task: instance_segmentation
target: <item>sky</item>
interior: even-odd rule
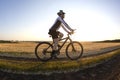
[[[0,40],[19,40],[30,41],[34,41],[53,40],[49,37],[48,32],[50,27],[51,27],[58,16],[57,17],[57,12],[59,12],[59,10],[63,10],[66,14],[65,15],[65,20],[69,25],[71,28],[76,29],[75,33],[72,35],[71,36],[73,40],[84,41],[96,41],[107,40],[120,39],[120,0],[0,0]],[[64,35],[65,37],[67,33],[61,28],[60,27],[60,31],[64,33]]]

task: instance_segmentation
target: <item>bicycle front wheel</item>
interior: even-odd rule
[[[51,59],[53,57],[51,56],[52,50],[52,45],[48,42],[42,42],[38,44],[35,49],[35,54],[38,59],[42,61],[47,61]]]
[[[66,55],[69,59],[73,60],[77,60],[78,59],[82,56],[83,52],[83,48],[82,44],[76,41],[73,41],[71,44],[70,42],[66,48]]]

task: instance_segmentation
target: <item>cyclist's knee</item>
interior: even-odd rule
[[[60,33],[59,36],[61,38],[65,35],[62,33]]]
[[[58,48],[58,38],[52,40],[54,41],[53,45],[53,50],[57,50]]]

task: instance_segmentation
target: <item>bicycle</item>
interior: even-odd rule
[[[60,54],[60,51],[65,44],[68,40],[70,41],[65,50],[66,54],[67,57],[72,60],[76,60],[80,58],[82,56],[83,52],[83,47],[81,43],[77,41],[72,41],[72,39],[70,37],[71,34],[67,34],[67,37],[64,38],[59,41],[62,41],[64,42],[60,45],[58,45],[58,52],[56,56]],[[52,47],[53,43],[52,44],[49,42],[41,42],[39,43],[38,44],[35,48],[35,54],[38,59],[42,61],[47,61],[53,58],[55,56],[52,55],[53,45]],[[62,40],[66,40],[64,41]]]

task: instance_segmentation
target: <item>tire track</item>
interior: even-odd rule
[[[50,75],[36,74],[26,74],[22,73],[20,74],[9,72],[0,71],[0,80],[22,80],[20,79],[25,80],[119,80],[120,78],[120,71],[119,66],[120,68],[120,61],[119,63],[120,58],[120,54],[116,56],[111,59],[110,60],[103,63],[95,66],[93,67],[88,68],[83,70],[75,71],[77,72],[60,73],[54,73]]]

